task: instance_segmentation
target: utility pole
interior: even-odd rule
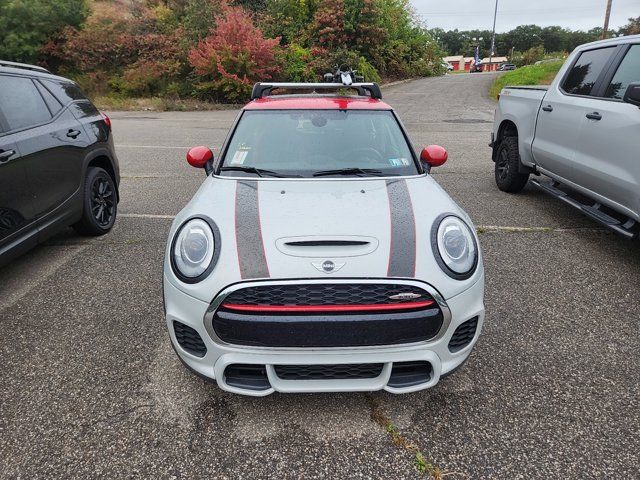
[[[489,60],[489,69],[491,70],[493,69],[492,64],[492,58],[494,54],[495,44],[495,29],[497,13],[498,4],[498,0],[496,0],[495,3],[494,16],[493,23],[492,36],[490,53]],[[611,0],[609,0],[610,4]]]
[[[607,5],[606,9],[605,18],[602,36],[602,40],[607,38],[607,33],[608,29],[611,10],[612,2],[612,0],[607,0]]]

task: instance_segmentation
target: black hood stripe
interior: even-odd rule
[[[235,223],[237,250],[241,279],[267,278],[270,276],[266,258],[261,228],[258,192],[258,181],[238,181],[236,187],[235,214]]]
[[[416,250],[416,235],[415,218],[408,187],[404,179],[398,180],[391,179],[386,181],[389,202],[390,216],[390,250],[387,277],[404,277],[413,278],[415,274]]]

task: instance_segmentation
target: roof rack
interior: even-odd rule
[[[378,99],[382,98],[381,90],[377,83],[352,83],[348,85],[343,83],[256,83],[253,88],[251,96],[251,100],[259,99],[271,95],[272,90],[276,89],[299,90],[317,90],[315,89],[328,90],[355,89],[360,96],[367,96],[367,92],[371,98]]]
[[[12,68],[15,68],[28,70],[35,71],[43,73],[52,73],[43,67],[35,65],[20,63],[8,61],[0,60],[0,66]]]

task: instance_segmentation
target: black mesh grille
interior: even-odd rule
[[[202,339],[195,329],[176,321],[173,322],[175,335],[178,343],[185,351],[195,356],[204,357],[207,351],[206,347]]]
[[[274,366],[277,376],[284,380],[323,380],[346,379],[359,379],[376,378],[382,373],[383,363],[377,363],[375,364],[348,364],[326,365],[278,365]]]
[[[467,346],[473,339],[475,335],[478,322],[478,317],[475,317],[461,324],[455,331],[448,345],[450,352],[456,352]]]
[[[244,288],[231,293],[224,301],[236,304],[251,305],[346,305],[402,303],[428,300],[432,297],[420,287],[392,284],[312,284],[288,285],[269,285]],[[418,297],[393,299],[389,297],[399,294],[410,294],[419,295]]]

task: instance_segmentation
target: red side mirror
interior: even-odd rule
[[[422,150],[420,155],[420,159],[423,163],[428,165],[430,167],[437,167],[443,165],[447,161],[448,155],[446,149],[438,145],[429,145]]]
[[[213,154],[211,150],[207,147],[203,146],[199,146],[190,148],[187,154],[187,160],[190,165],[197,168],[205,168],[207,163],[213,160]]]

